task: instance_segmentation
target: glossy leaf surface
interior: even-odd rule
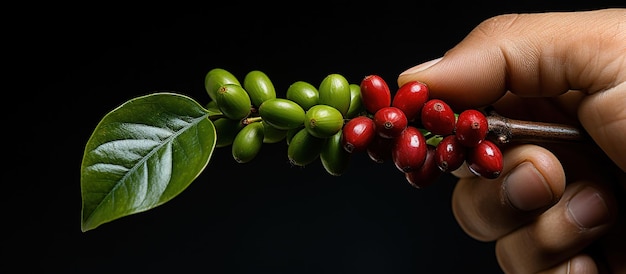
[[[208,118],[211,113],[189,97],[173,93],[155,93],[130,100],[108,113],[98,124],[87,143],[85,148],[81,166],[81,186],[82,204],[81,231],[88,231],[100,225],[125,216],[145,211],[165,203],[186,189],[190,184],[206,167],[214,150],[217,137],[213,123]]]

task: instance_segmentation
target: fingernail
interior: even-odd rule
[[[545,179],[541,173],[536,169],[532,163],[528,162],[524,162],[516,167],[508,174],[504,180],[503,185],[506,196],[511,205],[520,210],[528,211],[543,207],[551,203],[553,198],[553,194]]]
[[[580,191],[568,202],[567,206],[569,214],[579,227],[584,228],[591,228],[606,223],[609,219],[609,213],[608,208],[602,196],[594,188],[586,187]]]
[[[441,57],[436,59],[428,61],[413,67],[401,73],[400,75],[404,75],[411,74],[421,71],[422,71],[432,66],[438,62],[443,58]]]

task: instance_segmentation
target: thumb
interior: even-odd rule
[[[561,95],[570,90],[578,90],[584,93],[585,97],[578,107],[578,118],[585,129],[605,152],[622,170],[626,170],[626,130],[626,25],[626,9],[604,9],[592,11],[502,15],[490,18],[481,23],[443,57],[414,67],[400,74],[398,81],[399,86],[414,80],[422,81],[429,86],[432,96],[443,100],[458,108],[482,107],[494,103],[509,91],[521,97],[553,97]]]

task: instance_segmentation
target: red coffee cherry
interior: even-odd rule
[[[365,151],[376,135],[376,127],[373,119],[367,116],[358,116],[351,119],[344,125],[342,139],[341,138],[342,145],[345,150],[350,153],[361,151]]]
[[[462,145],[458,141],[454,135],[447,135],[440,141],[436,148],[435,160],[439,168],[444,172],[451,172],[457,169],[464,163],[466,156],[466,150],[467,148]]]
[[[432,145],[427,145],[427,152],[425,160],[422,166],[416,170],[410,172],[406,172],[405,175],[406,180],[415,188],[423,188],[432,184],[438,179],[443,172],[441,170],[438,166],[435,160],[435,153],[436,147]]]
[[[398,108],[389,106],[379,109],[374,115],[374,121],[376,125],[376,129],[379,135],[385,138],[394,138],[398,136],[408,125],[408,121],[403,111]]]
[[[428,86],[424,83],[417,81],[406,82],[403,86],[401,86],[393,97],[392,106],[396,107],[402,110],[405,114],[409,122],[419,121],[421,113],[422,108],[425,103],[429,98],[429,91]]]
[[[456,137],[461,144],[467,147],[474,147],[484,140],[488,132],[488,123],[487,119],[483,113],[477,110],[473,109],[469,109],[460,113],[457,119],[456,125],[455,132]]]
[[[394,143],[394,139],[380,137],[377,133],[367,148],[366,151],[368,155],[371,160],[377,163],[383,163],[391,159],[391,153]]]
[[[485,139],[476,146],[469,150],[467,160],[466,160],[469,170],[476,175],[491,179],[497,178],[501,174],[503,167],[503,157],[501,151],[497,145],[488,139]]]
[[[395,139],[394,145],[392,149],[392,158],[396,167],[403,172],[411,172],[419,169],[423,164],[426,158],[427,150],[427,146],[425,138],[419,129],[413,126],[407,126]]]
[[[382,108],[391,106],[391,93],[389,88],[387,84],[381,76],[375,75],[368,75],[361,81],[360,85],[362,101],[366,110],[370,113],[375,113]]]
[[[453,134],[455,126],[456,120],[455,114],[452,109],[448,104],[443,101],[439,99],[429,99],[424,105],[421,112],[421,121],[424,128],[434,134],[443,135],[448,135]]]

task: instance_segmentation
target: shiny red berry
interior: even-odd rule
[[[467,147],[474,147],[484,140],[488,132],[488,123],[487,119],[483,113],[477,110],[473,109],[468,109],[460,113],[457,119],[456,125],[455,132],[456,137],[461,144]]]
[[[408,126],[408,121],[403,111],[398,108],[389,106],[380,109],[375,113],[373,118],[376,125],[376,129],[379,135],[385,138],[394,138],[400,135],[400,133]]]
[[[501,174],[503,167],[503,156],[498,146],[493,142],[487,139],[485,139],[476,146],[469,150],[467,160],[466,160],[469,170],[476,175],[491,179],[497,178]]]
[[[466,158],[466,153],[467,148],[460,144],[454,135],[447,135],[437,144],[435,156],[435,160],[439,168],[444,172],[451,172],[459,168],[464,162]]]
[[[416,170],[410,172],[406,172],[405,175],[406,180],[413,186],[417,188],[423,188],[432,184],[438,179],[443,172],[441,170],[437,165],[435,158],[435,146],[431,145],[427,145],[427,152],[425,160],[422,166]]]
[[[368,75],[362,79],[360,84],[361,94],[361,98],[364,106],[366,110],[370,113],[375,113],[382,108],[391,106],[391,93],[389,88],[387,84],[384,79],[380,76],[376,75]]]
[[[384,138],[377,134],[376,134],[372,141],[367,148],[366,151],[368,155],[371,160],[377,163],[383,163],[391,159],[391,154],[392,148],[394,144],[394,139]]]
[[[373,119],[367,116],[358,116],[351,119],[345,123],[342,130],[343,132],[341,141],[343,147],[346,151],[351,153],[361,151],[365,151],[374,138],[377,134],[374,123]]]
[[[421,112],[421,121],[424,128],[434,134],[443,135],[448,135],[453,134],[455,126],[456,120],[455,114],[450,106],[442,100],[438,99],[429,99],[424,105]]]
[[[413,126],[407,126],[395,140],[392,150],[392,158],[396,167],[403,172],[409,172],[417,170],[422,166],[426,158],[427,150],[427,146],[425,138],[421,131],[417,128]]]
[[[417,81],[408,82],[401,86],[393,97],[392,102],[392,106],[396,107],[402,110],[405,114],[409,122],[415,121],[419,121],[421,113],[422,108],[425,103],[429,98],[429,90],[428,86],[424,83]]]

